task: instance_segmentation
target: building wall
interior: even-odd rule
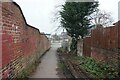
[[[0,20],[0,25],[3,25],[0,28],[0,36],[3,36],[0,38],[0,42],[2,42],[0,47],[2,47],[2,51],[1,49],[2,55],[2,65],[0,67],[3,67],[0,70],[1,73],[3,78],[5,78],[10,77],[8,78],[17,77],[22,71],[22,70],[27,68],[33,63],[38,60],[43,53],[50,48],[49,40],[48,39],[45,35],[41,35],[40,31],[36,28],[27,24],[23,14],[19,5],[13,2],[4,2],[3,2],[1,7],[0,5],[0,9],[2,9],[2,20]]]

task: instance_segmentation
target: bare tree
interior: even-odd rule
[[[92,24],[96,25],[94,26],[101,25],[105,27],[109,27],[107,26],[112,25],[113,21],[114,21],[112,17],[111,18],[111,13],[109,13],[105,11],[98,10],[92,14],[91,17],[92,19],[91,20]]]

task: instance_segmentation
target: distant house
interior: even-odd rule
[[[61,46],[64,48],[68,49],[70,51],[71,38],[67,33],[68,32],[62,32],[60,36],[60,37],[62,41]]]
[[[60,36],[62,40],[68,41],[69,37],[67,34],[67,32],[62,32]]]

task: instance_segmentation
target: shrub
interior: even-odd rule
[[[97,62],[93,59],[89,57],[75,57],[74,60],[75,60],[79,63],[80,67],[88,73],[91,74],[89,75],[95,78],[114,78],[118,77],[118,72],[115,68],[111,67],[111,65],[105,63],[101,63]]]

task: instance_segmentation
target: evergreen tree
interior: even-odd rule
[[[82,38],[88,34],[88,30],[91,28],[90,23],[90,19],[87,17],[89,16],[94,12],[95,12],[98,6],[98,2],[67,2],[63,5],[62,6],[62,10],[60,12],[61,18],[61,22],[62,28],[63,26],[66,30],[69,36],[73,37],[72,38],[71,51],[76,51],[77,49],[77,42],[81,35],[81,39]]]

